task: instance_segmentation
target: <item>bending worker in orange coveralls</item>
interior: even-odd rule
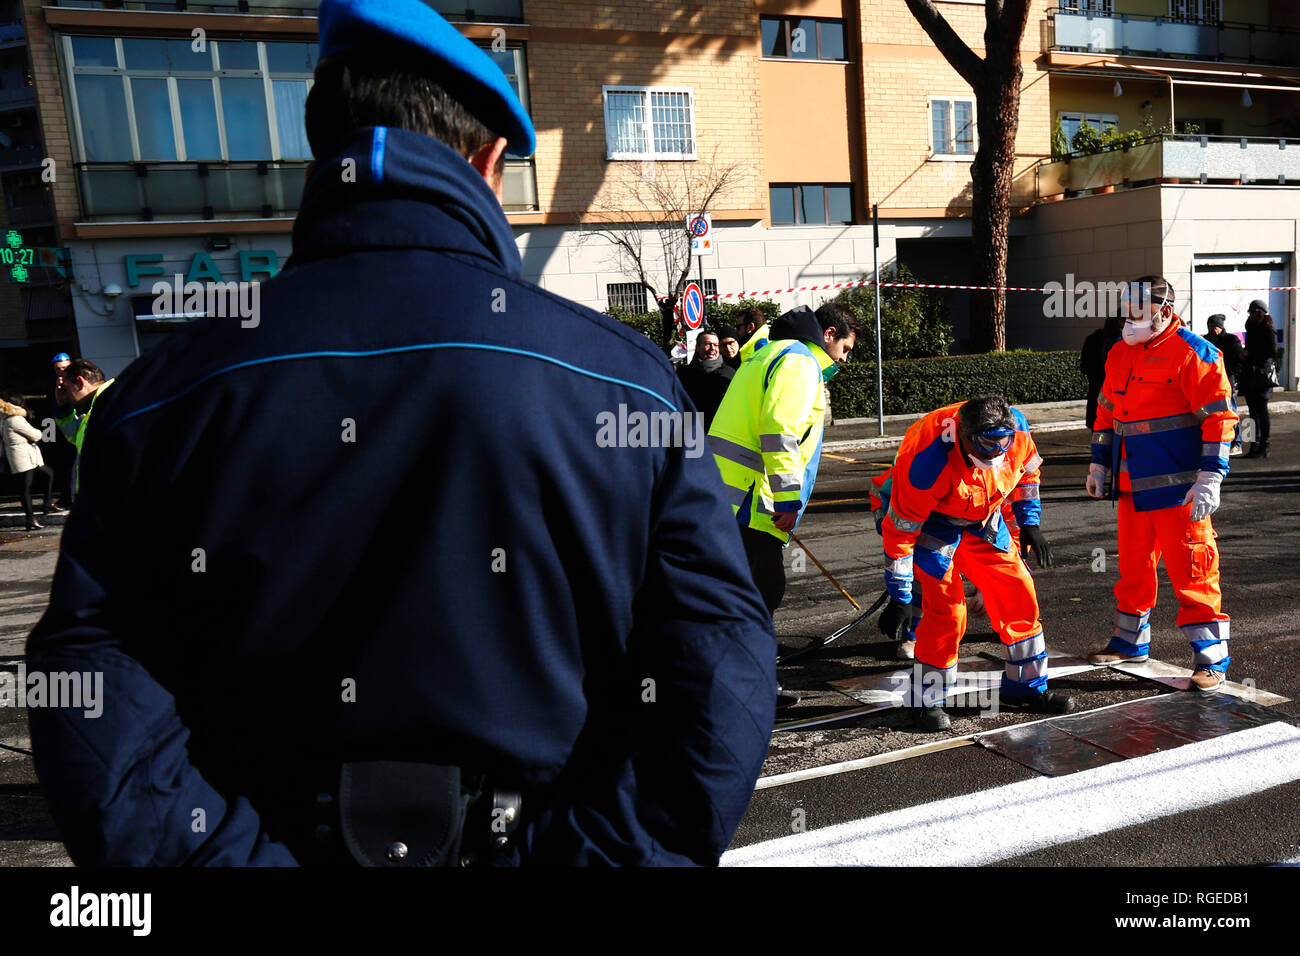
[[[918,710],[916,726],[933,732],[951,726],[942,704],[956,681],[958,649],[965,631],[967,612],[962,578],[969,579],[982,594],[992,623],[1005,647],[1006,669],[1001,682],[1001,702],[1048,713],[1065,713],[1073,707],[1070,697],[1047,689],[1047,658],[1035,588],[1023,556],[1033,550],[1041,566],[1051,565],[1050,550],[1040,528],[1039,473],[1041,462],[1023,415],[994,394],[935,410],[908,429],[891,470],[877,480],[883,515],[880,525],[886,560],[885,578],[891,601],[879,619],[881,632],[895,639],[908,637],[914,612],[914,574],[920,579],[921,611],[915,629],[913,685],[909,703]],[[1001,508],[1009,500],[1020,527],[1022,553],[1014,551]]]
[[[1118,536],[1120,579],[1114,589],[1117,605],[1115,632],[1106,647],[1088,656],[1093,663],[1147,660],[1150,640],[1149,616],[1158,595],[1157,563],[1161,556],[1180,605],[1177,622],[1193,650],[1194,665],[1190,688],[1211,693],[1223,684],[1229,663],[1229,617],[1222,612],[1218,552],[1210,516],[1219,507],[1220,485],[1229,470],[1230,445],[1237,420],[1220,350],[1184,327],[1172,307],[1174,291],[1162,277],[1148,276],[1129,284],[1123,296],[1123,346],[1116,345],[1108,355],[1092,440],[1092,456],[1086,485],[1089,495],[1100,498],[1113,472],[1118,473],[1110,498],[1118,498]]]

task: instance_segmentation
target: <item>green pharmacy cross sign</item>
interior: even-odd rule
[[[26,284],[32,280],[33,268],[40,266],[57,268],[60,276],[66,278],[65,261],[65,250],[57,248],[31,247],[27,246],[20,232],[10,228],[5,233],[0,248],[0,263],[5,271],[6,277],[11,283]]]

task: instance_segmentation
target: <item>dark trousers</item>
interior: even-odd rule
[[[783,599],[786,584],[782,542],[770,534],[743,526],[739,529],[752,577],[769,613],[774,613]]]
[[[1255,444],[1268,443],[1270,430],[1270,423],[1268,407],[1268,400],[1269,392],[1263,391],[1244,391],[1243,393],[1247,401],[1250,416],[1255,426]]]
[[[45,481],[44,497],[46,510],[50,508],[52,503],[52,490],[54,478],[54,471],[49,465],[42,465],[21,473],[23,484],[22,500],[27,524],[29,528],[35,521],[33,509],[32,492],[33,483],[38,474],[44,475]]]

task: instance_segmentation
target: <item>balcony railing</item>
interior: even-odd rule
[[[1037,196],[1041,199],[1074,193],[1171,181],[1198,183],[1214,182],[1247,185],[1300,185],[1300,141],[1241,137],[1167,135],[1155,140],[1127,148],[1070,157],[1063,161],[1042,163],[1037,168]]]
[[[11,44],[24,43],[26,39],[24,27],[20,22],[6,22],[0,24],[0,47]]]
[[[320,0],[202,0],[198,3],[185,0],[149,0],[142,2],[135,0],[52,0],[46,0],[45,5],[67,8],[124,10],[133,11],[242,14],[285,16],[316,16]]]
[[[17,145],[10,147],[0,147],[0,171],[12,171],[20,169],[39,167],[46,155],[45,150],[41,147],[33,145]]]
[[[148,163],[102,163],[78,164],[77,171],[84,216],[87,220],[119,220],[246,218],[292,217],[298,209],[305,180],[306,162],[265,162],[223,163],[154,162]]]
[[[1163,17],[1134,14],[1104,14],[1057,9],[1051,14],[1052,48],[1070,51],[1210,60],[1224,60],[1292,66],[1300,66],[1300,29],[1227,21],[1202,21],[1182,22]]]
[[[7,89],[0,89],[0,110],[35,106],[35,91],[33,87],[24,86]]]
[[[187,163],[179,162],[153,162],[149,163],[102,163],[80,164],[77,168],[84,218],[88,221],[136,221],[156,219],[272,218],[295,216],[298,210],[305,181],[306,162]],[[509,160],[503,170],[503,207],[509,211],[536,210],[537,204],[534,172],[531,160]]]

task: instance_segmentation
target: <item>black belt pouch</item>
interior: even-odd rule
[[[460,767],[401,761],[357,761],[342,764],[340,779],[340,803],[341,825],[346,849],[357,864],[367,867],[429,867],[458,865],[462,833],[469,797],[462,792]]]

